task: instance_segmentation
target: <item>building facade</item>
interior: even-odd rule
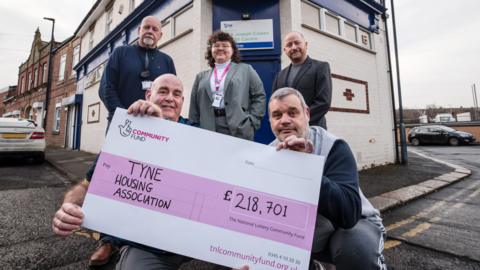
[[[51,91],[49,97],[46,127],[45,125],[47,145],[50,145],[74,149],[76,144],[78,120],[81,114],[81,95],[76,95],[76,73],[73,69],[74,65],[79,62],[80,52],[80,39],[74,37],[70,37],[57,47],[54,52],[52,75]]]
[[[76,67],[78,73],[77,92],[82,95],[82,113],[81,126],[78,127],[81,131],[79,135],[80,139],[80,143],[79,148],[84,151],[97,153],[103,144],[103,139],[105,135],[107,111],[99,99],[98,93],[100,80],[103,73],[103,67],[108,59],[109,53],[117,46],[123,44],[122,40],[118,39],[112,40],[117,36],[112,32],[130,15],[142,2],[142,0],[116,0],[112,1],[104,0],[98,0],[94,5],[77,29],[75,34],[81,41],[80,67]],[[86,57],[89,59],[88,64],[84,65]],[[110,45],[105,47],[106,42]],[[90,57],[94,55],[94,60]]]
[[[142,18],[148,15],[155,15],[162,21],[164,34],[158,45],[159,49],[173,57],[177,72],[185,87],[185,102],[182,114],[187,117],[192,84],[197,73],[209,68],[204,57],[208,36],[214,31],[221,29],[232,33],[241,47],[242,61],[251,64],[260,76],[269,97],[271,93],[271,84],[277,72],[291,63],[282,52],[282,36],[291,31],[301,31],[307,39],[309,55],[313,58],[329,62],[331,67],[333,87],[331,111],[326,115],[329,131],[349,142],[360,168],[394,162],[393,106],[388,67],[387,34],[385,28],[385,9],[381,2],[372,0],[268,0],[264,1],[192,0],[160,1],[144,0],[100,41],[93,40],[94,47],[85,51],[79,64],[75,68],[78,73],[78,92],[83,94],[83,113],[80,149],[91,152],[98,152],[103,142],[106,125],[107,111],[100,101],[98,95],[98,83],[109,55],[115,47],[134,43],[137,38],[137,30]],[[255,140],[267,144],[273,137],[266,116],[260,130],[256,135]],[[89,28],[97,33],[97,26],[103,15],[95,19],[95,27],[86,23],[79,28],[78,35],[82,40],[82,48],[87,43]],[[116,0],[113,5],[115,11]]]
[[[34,120],[38,125],[42,126],[44,122],[45,101],[46,95],[48,75],[48,71],[50,47],[50,42],[42,41],[39,29],[37,28],[27,60],[19,66],[19,71],[16,92],[14,95],[10,95],[4,102],[6,114],[10,117],[19,117]],[[54,48],[60,44],[55,41],[53,45]]]

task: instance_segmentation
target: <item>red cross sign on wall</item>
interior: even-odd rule
[[[346,89],[344,93],[343,92],[343,96],[345,96],[347,100],[348,101],[352,101],[353,97],[355,97],[355,96],[351,89]]]

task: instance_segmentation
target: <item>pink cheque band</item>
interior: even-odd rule
[[[154,211],[258,237],[275,241],[307,250],[311,250],[316,217],[317,205],[306,203],[252,190],[197,176],[128,159],[123,157],[101,152],[88,192],[95,195]],[[135,165],[134,173],[131,177],[132,162],[137,162],[154,169],[161,169],[161,174],[156,175],[158,181],[138,176],[142,165]],[[117,175],[121,175],[137,179],[137,187],[124,185],[129,182],[123,177],[123,185],[119,181]],[[250,197],[250,211],[236,207],[241,197],[239,193],[243,195],[242,207],[247,208],[248,198]],[[138,187],[139,182],[150,187],[150,192]],[[128,198],[119,196],[122,191],[124,195],[129,192],[132,196]],[[232,192],[228,194],[231,201],[225,200],[227,190]],[[283,210],[286,206],[286,216]],[[257,204],[253,206],[255,199]]]

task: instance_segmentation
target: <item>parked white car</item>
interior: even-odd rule
[[[15,157],[33,157],[38,162],[43,162],[45,155],[46,142],[45,141],[45,132],[43,128],[37,126],[34,121],[30,120],[14,118],[0,118],[0,156]]]

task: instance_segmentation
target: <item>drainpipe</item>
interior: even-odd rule
[[[52,22],[51,38],[50,42],[49,61],[48,68],[48,72],[47,87],[45,95],[45,108],[44,112],[45,114],[43,124],[44,131],[47,132],[46,127],[46,125],[48,117],[48,111],[50,95],[52,82],[52,76],[53,56],[54,37],[54,33],[55,19],[46,17],[42,18],[44,19]]]
[[[398,145],[399,140],[398,135],[397,120],[396,113],[394,87],[393,81],[392,68],[390,50],[390,45],[388,27],[387,18],[387,14],[385,13],[382,15],[385,22],[386,38],[387,50],[389,73],[390,81],[391,95],[391,99],[393,110],[393,120],[394,122],[393,127],[395,142],[394,146],[395,152],[395,163],[398,164],[400,160],[399,156]]]
[[[393,34],[394,48],[396,63],[397,87],[398,91],[399,113],[400,132],[401,152],[401,164],[408,164],[408,158],[406,141],[405,126],[403,116],[403,110],[401,90],[399,63],[398,50],[396,28],[394,6],[393,0],[390,0],[391,3],[392,17]]]

